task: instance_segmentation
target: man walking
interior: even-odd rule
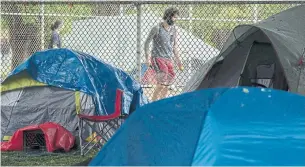
[[[167,96],[168,91],[168,87],[173,83],[175,77],[174,66],[173,62],[175,61],[180,70],[184,70],[182,64],[180,60],[177,45],[177,32],[174,24],[176,20],[179,15],[179,10],[175,8],[169,8],[164,12],[163,21],[154,27],[153,27],[148,36],[146,40],[144,48],[145,52],[146,60],[147,65],[152,67],[156,72],[157,86],[154,92],[152,100],[154,101],[162,98]],[[153,41],[152,52],[149,51],[149,44]]]

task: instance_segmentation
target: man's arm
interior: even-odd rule
[[[157,32],[157,27],[153,27],[150,32],[147,38],[146,39],[144,46],[144,50],[146,59],[148,61],[150,57],[150,53],[149,46],[151,42],[152,41],[154,36]]]
[[[175,61],[177,64],[180,70],[183,70],[183,68],[180,58],[180,56],[178,48],[178,34],[176,29],[174,37],[174,44],[173,49]]]

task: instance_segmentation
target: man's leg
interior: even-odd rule
[[[169,90],[169,86],[173,83],[175,75],[174,69],[173,68],[173,64],[171,60],[168,60],[165,62],[167,71],[166,72],[164,78],[166,80],[164,80],[166,84],[164,85],[160,95],[160,98],[166,98],[168,95]]]
[[[160,93],[159,99],[161,99],[167,97],[168,91],[168,86],[161,85],[163,86],[163,87]]]
[[[163,86],[166,85],[167,85],[168,75],[168,69],[166,60],[165,60],[161,58],[154,58],[152,64],[154,67],[156,74],[156,79],[158,83],[153,94],[152,101],[155,101],[160,99],[166,96],[168,90],[167,86]]]
[[[159,84],[158,83],[155,89],[153,94],[152,101],[154,101],[159,100],[160,96],[161,93],[163,89],[163,85]]]

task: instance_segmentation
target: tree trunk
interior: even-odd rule
[[[11,69],[12,70],[18,66],[21,63],[29,56],[40,49],[39,30],[36,25],[28,24],[24,24],[23,17],[27,17],[28,16],[14,15],[9,15],[4,18],[7,20],[9,28],[9,39],[11,47],[12,52]],[[16,3],[10,3],[5,5],[5,8],[6,12],[10,13],[14,13],[16,14],[20,13],[20,9]],[[32,17],[34,16],[30,16],[28,17]]]

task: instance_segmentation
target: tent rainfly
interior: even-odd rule
[[[272,16],[254,25],[242,25],[235,27],[225,44],[220,54],[205,64],[192,77],[187,85],[185,86],[184,91],[187,92],[205,88],[220,87],[249,86],[257,86],[283,90],[305,95],[305,19],[305,5],[299,5]]]

